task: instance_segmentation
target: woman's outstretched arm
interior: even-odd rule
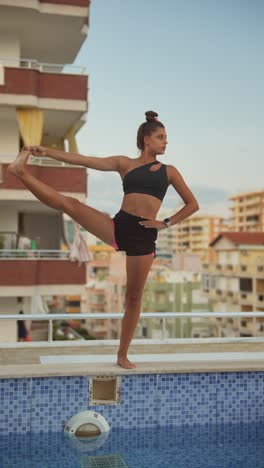
[[[47,156],[53,159],[75,165],[81,165],[93,169],[104,171],[120,171],[126,162],[129,158],[126,156],[121,156],[97,157],[91,157],[82,155],[77,153],[67,152],[48,147],[37,145],[39,146],[26,146],[22,149],[28,149],[33,156],[39,157],[43,157]]]

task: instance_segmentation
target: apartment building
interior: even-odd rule
[[[230,207],[232,214],[230,218],[230,228],[232,231],[243,232],[264,232],[264,190],[258,190],[260,191],[247,192],[238,194],[230,197],[229,200],[231,200],[232,204]]]
[[[210,244],[215,252],[215,261],[212,263],[203,263],[202,282],[203,291],[212,303],[213,311],[232,312],[240,311],[244,312],[249,311],[264,311],[264,233],[250,232],[221,232]],[[216,327],[215,329],[216,335],[229,336],[233,334],[240,336],[263,335],[263,320],[260,318],[253,320],[248,319],[234,320],[232,318],[224,319],[219,318],[215,323]]]
[[[175,239],[176,235],[175,229],[175,225],[169,227],[169,229],[165,229],[159,230],[157,239],[156,244],[156,253],[158,260],[168,260],[168,262],[172,260],[173,256]],[[162,219],[172,216],[172,210],[162,208],[159,212],[157,218]]]
[[[221,216],[215,216],[199,214],[195,214],[175,225],[175,239],[174,246],[175,252],[190,252],[199,256],[202,262],[212,261],[214,257],[213,249],[209,245],[210,243],[221,230],[223,230],[224,220]]]
[[[193,312],[209,312],[211,307],[208,299],[202,295],[200,284],[200,275],[191,271],[174,271],[173,269],[159,265],[151,272],[143,293],[142,308],[143,312]],[[211,336],[211,323],[206,319],[196,317],[192,319],[187,318],[168,319],[163,325],[163,319],[146,319],[141,321],[137,328],[136,337],[141,337],[161,339],[164,331],[165,338],[180,338],[203,337]]]
[[[118,289],[111,289],[115,282],[115,277],[120,271],[120,267],[115,264],[121,254],[116,252],[112,247],[103,243],[88,246],[93,258],[87,267],[87,282],[82,303],[83,312],[94,313],[99,312],[107,314],[109,312],[121,312],[120,307],[117,307],[120,300],[120,293]],[[90,319],[85,321],[85,327],[91,335],[99,339],[111,339],[116,337],[116,327],[118,328],[116,321],[100,319],[95,320]],[[117,266],[113,267],[112,262]]]
[[[78,151],[75,135],[85,122],[88,105],[88,77],[84,68],[71,65],[87,36],[89,21],[89,0],[41,0],[37,2],[32,0],[20,2],[0,0],[0,136],[1,140],[0,159],[0,313],[10,314],[17,313],[22,308],[24,313],[35,312],[36,297],[44,302],[45,297],[55,295],[81,295],[86,282],[86,267],[69,260],[69,250],[61,248],[67,244],[63,214],[43,204],[14,176],[7,172],[7,167],[15,158],[21,147],[27,144],[40,144],[64,150]],[[85,202],[87,195],[87,176],[85,168],[77,167],[46,158],[38,158],[30,157],[27,169],[41,181],[46,182],[56,190]],[[16,325],[11,321],[1,328],[0,341],[16,341]]]

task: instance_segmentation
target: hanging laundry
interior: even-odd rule
[[[80,226],[77,222],[73,220],[74,228],[74,238],[73,242],[70,247],[70,261],[78,261],[78,266],[79,266],[84,262],[90,262],[93,258],[91,253],[88,249],[85,239],[81,231],[80,230]]]

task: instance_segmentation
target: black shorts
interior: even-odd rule
[[[114,247],[116,251],[125,251],[127,256],[137,256],[151,254],[156,258],[156,246],[155,242],[157,238],[158,232],[158,228],[149,228],[139,224],[139,220],[148,220],[148,218],[133,215],[123,210],[119,210],[112,219],[114,226],[115,240],[112,246]]]

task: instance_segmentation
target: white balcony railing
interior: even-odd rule
[[[56,160],[52,158],[48,157],[35,157],[31,155],[28,160],[28,164],[33,165],[43,166],[52,167],[50,166],[59,167],[72,167],[70,168],[79,167],[77,168],[83,167],[79,165],[75,165],[62,161]],[[17,154],[6,154],[0,153],[0,164],[2,163],[9,164],[15,160],[17,156]]]
[[[123,319],[123,313],[105,313],[95,312],[93,313],[75,313],[53,314],[22,314],[0,314],[0,320],[16,321],[21,320],[40,321],[48,321],[48,345],[57,346],[61,346],[61,341],[53,340],[53,321],[91,319],[92,321],[97,320],[102,320]],[[253,312],[146,312],[141,313],[139,319],[149,319],[158,318],[162,320],[162,336],[161,341],[165,343],[173,340],[178,342],[183,341],[197,341],[199,338],[195,338],[185,339],[187,338],[170,339],[166,338],[166,320],[173,318],[181,318],[185,319],[198,318],[218,318],[231,317],[235,318],[246,317],[252,317],[254,321],[259,317],[264,317],[264,312],[251,311]],[[208,342],[249,341],[264,341],[264,337],[236,337],[232,336],[231,338],[227,337],[200,338],[204,342]],[[0,347],[7,347],[11,346],[17,348],[24,346],[39,346],[46,342],[15,342],[0,342]],[[94,338],[93,340],[80,340],[83,345],[96,344],[97,341],[103,342]],[[70,341],[63,341],[64,345],[68,346],[72,346],[74,342]],[[113,343],[112,339],[103,339],[104,343]],[[133,343],[142,343],[142,339],[133,339]],[[155,342],[154,338],[148,340],[148,343]],[[114,340],[116,342],[120,340]]]
[[[86,67],[69,64],[60,64],[40,62],[34,59],[26,58],[19,58],[1,57],[0,55],[0,65],[8,67],[19,68],[33,69],[42,72],[60,74],[75,74],[82,75],[87,74]]]
[[[13,259],[31,259],[35,260],[36,258],[41,259],[63,259],[61,260],[69,259],[70,254],[70,250],[47,250],[15,249],[0,249],[0,259],[4,259],[8,260]]]

